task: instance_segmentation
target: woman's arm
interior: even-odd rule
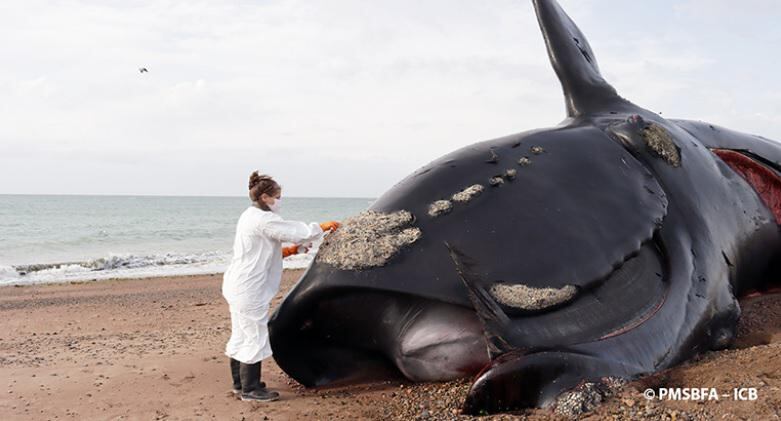
[[[320,236],[323,232],[319,224],[315,223],[306,223],[295,221],[288,221],[281,219],[270,221],[264,224],[261,230],[263,234],[279,241],[298,244],[299,243],[308,242],[313,240]]]
[[[282,257],[284,258],[301,253],[306,253],[307,248],[302,246],[296,245],[292,245],[294,246],[284,247],[282,249]]]

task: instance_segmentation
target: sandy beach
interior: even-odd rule
[[[0,419],[141,419],[322,420],[343,419],[468,419],[457,412],[468,387],[469,381],[418,385],[399,380],[334,389],[306,390],[284,375],[272,361],[264,364],[263,379],[281,394],[281,401],[263,404],[242,402],[231,396],[228,365],[222,351],[229,334],[229,314],[220,293],[221,275],[121,280],[0,288],[0,377],[5,388],[0,390]],[[739,340],[731,350],[709,353],[682,366],[631,384],[587,415],[585,419],[779,419],[781,411],[781,294],[744,298]],[[713,387],[724,393],[736,387],[755,387],[759,396],[753,401],[646,401],[641,392],[647,387],[685,387]],[[482,419],[554,419],[561,418],[549,410],[533,410]],[[274,300],[275,306],[303,272],[287,270],[284,275],[282,290]]]

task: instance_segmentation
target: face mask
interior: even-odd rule
[[[276,198],[274,203],[268,206],[271,211],[277,213],[281,210],[282,205],[281,203],[282,199],[280,198]]]

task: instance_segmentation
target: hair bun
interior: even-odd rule
[[[277,182],[269,175],[261,174],[257,171],[254,171],[249,178],[249,197],[253,202],[257,202],[262,194],[272,195],[277,191],[281,191],[281,188]]]
[[[259,184],[261,180],[261,176],[258,173],[258,171],[254,171],[250,176],[249,181],[249,187],[250,191],[252,189]]]

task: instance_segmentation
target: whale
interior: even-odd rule
[[[268,325],[275,362],[291,377],[307,387],[354,383],[400,375],[415,382],[474,378],[462,409],[467,414],[493,413],[528,407],[550,407],[560,395],[585,383],[635,379],[679,364],[701,353],[729,347],[736,335],[741,295],[770,290],[781,277],[781,143],[700,121],[669,119],[629,102],[603,78],[589,42],[556,0],[532,0],[551,64],[562,86],[567,117],[558,125],[472,144],[442,156],[397,183],[362,213],[346,219],[340,229],[326,237],[312,264],[274,312]]]

